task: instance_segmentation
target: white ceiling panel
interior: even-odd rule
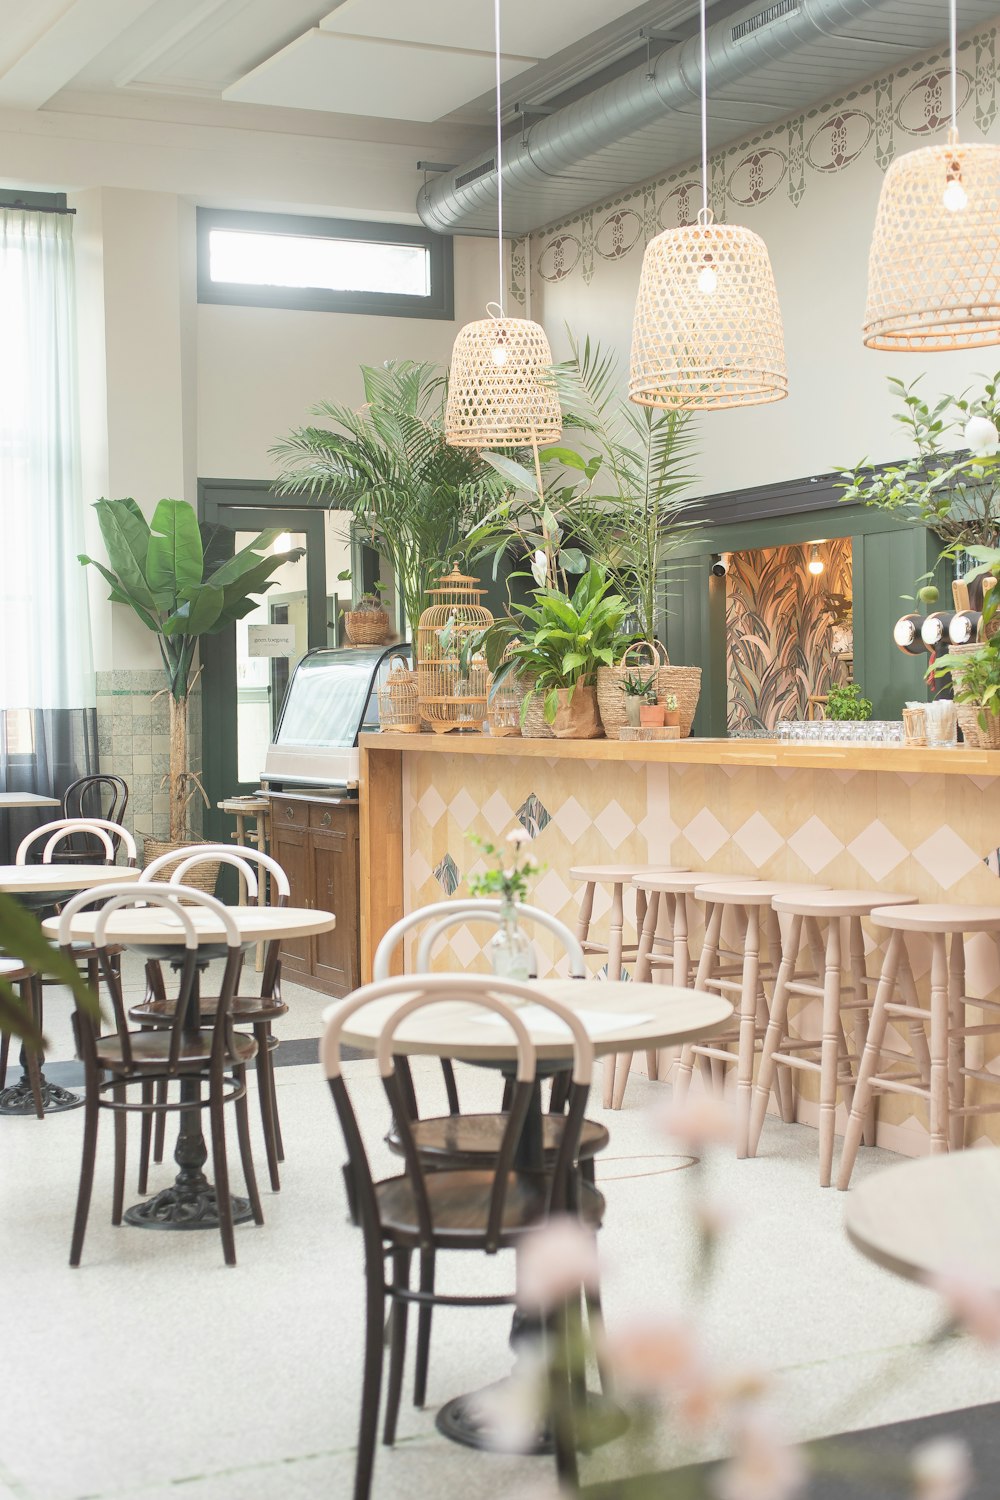
[[[347,36],[314,28],[280,51],[224,91],[223,98],[231,101],[419,121],[437,120],[490,87],[494,77],[493,55],[378,39]],[[505,56],[502,67],[505,80],[533,65],[534,58]]]
[[[322,29],[343,34],[396,39],[444,47],[488,51],[494,48],[494,20],[491,0],[392,0],[345,0],[319,23]],[[501,37],[503,51],[543,59],[636,9],[636,0],[574,0],[561,6],[552,0],[502,0]]]
[[[0,77],[0,107],[38,109],[79,73],[81,67],[99,52],[122,30],[151,8],[156,0],[72,0],[53,16],[42,12],[43,26],[31,44],[10,61]]]

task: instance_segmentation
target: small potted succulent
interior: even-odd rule
[[[642,705],[656,704],[656,689],[655,674],[645,678],[637,673],[627,673],[621,683],[621,690],[624,695],[626,718],[629,726],[635,728],[640,726],[640,717]]]
[[[390,632],[389,616],[380,598],[386,586],[377,580],[370,591],[364,592],[354,603],[352,609],[344,611],[345,628],[349,639],[353,645],[373,645],[384,644],[388,639]],[[337,575],[340,581],[351,581],[351,572],[347,570]]]
[[[667,727],[680,727],[680,714],[677,697],[672,693],[666,693],[663,698],[663,705],[665,712],[664,722]]]

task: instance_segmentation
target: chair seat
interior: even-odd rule
[[[425,1180],[437,1248],[479,1248],[484,1240],[494,1179],[493,1171],[460,1170],[431,1173]],[[511,1247],[523,1233],[538,1226],[545,1216],[547,1183],[544,1176],[513,1172],[509,1175],[499,1240],[501,1247]],[[405,1176],[383,1180],[374,1186],[383,1230],[397,1243],[417,1246],[421,1238],[411,1179]],[[603,1217],[604,1200],[601,1194],[583,1183],[580,1196],[580,1213],[585,1223],[599,1229]]]
[[[746,906],[770,906],[772,899],[777,896],[822,890],[824,888],[801,883],[759,880],[742,880],[728,878],[710,881],[696,887],[695,896],[705,902]]]
[[[871,911],[872,920],[879,926],[893,929],[931,933],[969,933],[979,931],[1000,932],[1000,908],[968,905],[927,904],[921,903],[897,907],[887,902]]]
[[[499,1151],[507,1117],[498,1113],[438,1116],[418,1121],[413,1126],[414,1139],[421,1154],[431,1164],[435,1160],[472,1164],[479,1158],[495,1159]],[[585,1119],[582,1126],[579,1154],[581,1159],[591,1158],[608,1146],[610,1138],[607,1128],[598,1122]],[[562,1138],[565,1122],[564,1116],[546,1113],[543,1117],[543,1151],[548,1156],[554,1156]],[[402,1145],[397,1128],[394,1124],[386,1138],[391,1149],[401,1155]]]
[[[648,892],[672,894],[684,894],[692,892],[702,886],[720,880],[718,875],[708,871],[675,870],[659,872],[637,872],[633,878],[633,883],[638,889]],[[726,875],[725,880],[727,884],[737,881],[743,881],[744,877]],[[748,876],[745,881],[752,881],[756,877]]]
[[[170,1034],[165,1031],[131,1032],[132,1065],[136,1070],[163,1071],[170,1053]],[[211,1054],[212,1038],[210,1033],[203,1032],[196,1038],[182,1038],[177,1067],[180,1071],[204,1069]],[[97,1062],[99,1067],[115,1072],[127,1071],[123,1062],[121,1040],[116,1036],[100,1037],[97,1042]],[[234,1051],[226,1056],[227,1064],[243,1064],[254,1056],[257,1050],[257,1043],[253,1037],[241,1034],[235,1037]]]
[[[32,971],[22,964],[17,958],[0,958],[0,976],[9,983],[16,983],[29,977]]]
[[[776,911],[805,916],[866,916],[876,907],[885,906],[904,905],[916,902],[917,898],[911,895],[871,890],[838,890],[808,889],[798,893],[774,896],[773,904]]]
[[[244,1024],[274,1020],[288,1013],[289,1006],[279,998],[251,996],[235,996],[231,1009],[234,1021]],[[176,1008],[175,999],[143,1001],[131,1007],[128,1012],[129,1020],[144,1025],[164,1025],[172,1021]],[[200,1013],[202,1021],[208,1024],[214,1021],[219,997],[202,996],[200,1000]]]

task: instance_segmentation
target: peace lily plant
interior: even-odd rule
[[[271,586],[274,570],[304,554],[301,548],[272,555],[267,549],[280,533],[277,529],[262,531],[251,543],[206,574],[205,552],[217,529],[200,527],[191,504],[171,498],[159,500],[149,523],[134,499],[101,500],[94,504],[110,566],[81,553],[79,562],[96,567],[111,587],[110,601],[127,605],[156,637],[164,669],[170,705],[169,838],[174,844],[190,840],[189,805],[197,792],[208,802],[198,774],[189,763],[188,706],[194,662],[200,637],[220,633],[257,608],[258,596]]]

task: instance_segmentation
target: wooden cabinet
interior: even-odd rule
[[[281,949],[282,968],[297,981],[334,995],[345,995],[360,983],[359,935],[359,875],[358,802],[276,794],[271,795],[271,852],[290,878],[290,904],[335,912],[338,925],[330,932],[286,942]]]

